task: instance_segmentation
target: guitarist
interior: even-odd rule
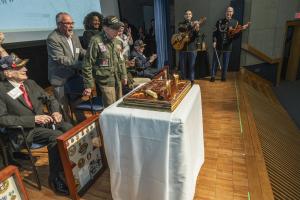
[[[191,80],[192,84],[194,83],[195,69],[195,64],[197,53],[197,41],[200,40],[200,25],[198,21],[192,21],[192,11],[190,10],[186,10],[184,16],[184,21],[179,23],[178,27],[178,31],[182,33],[188,33],[189,40],[185,43],[184,47],[179,51],[179,67],[181,74],[184,79],[188,79]],[[189,73],[189,75],[187,75],[187,74],[187,69]]]
[[[233,7],[227,7],[226,11],[225,18],[221,19],[218,20],[216,24],[216,28],[214,32],[213,33],[213,47],[214,49],[212,66],[211,73],[211,77],[210,81],[213,82],[215,81],[215,77],[218,66],[222,69],[221,81],[226,81],[226,75],[229,62],[230,56],[232,49],[232,41],[240,35],[241,31],[247,29],[250,23],[243,25],[242,26],[238,25],[238,21],[232,17],[234,13],[234,11]],[[221,56],[222,58],[222,63],[221,63],[219,59]],[[241,30],[237,30],[237,28],[239,29]],[[222,64],[222,68],[220,65]]]

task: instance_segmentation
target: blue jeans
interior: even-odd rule
[[[182,76],[184,79],[188,79],[192,81],[194,80],[195,74],[195,64],[197,53],[196,51],[191,51],[189,52],[179,52],[179,68],[181,72]],[[189,77],[187,74],[187,67],[188,69],[189,73]]]
[[[221,51],[217,51],[217,53],[221,63],[221,56],[222,58],[222,72],[221,79],[224,80],[226,79],[226,77],[229,61],[231,53],[230,51],[226,51],[222,52]],[[215,51],[214,50],[213,57],[211,73],[211,77],[215,77],[218,66],[218,63]]]

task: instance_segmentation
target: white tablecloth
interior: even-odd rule
[[[202,111],[200,89],[198,85],[194,85],[178,107],[171,113],[121,107],[117,107],[118,101],[103,111],[100,118],[101,127],[104,139],[104,143],[108,164],[110,169],[111,191],[114,200],[171,200],[184,199],[191,200],[194,196],[197,176],[204,161],[204,152],[203,129]]]

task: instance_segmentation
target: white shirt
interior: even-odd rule
[[[18,87],[19,89],[20,85],[23,85],[23,83],[18,83],[14,81],[10,80],[8,80],[14,87]]]
[[[72,41],[71,37],[65,37],[68,43],[72,53],[73,57],[74,57],[74,53]]]

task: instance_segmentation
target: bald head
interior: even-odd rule
[[[232,17],[234,13],[234,11],[233,7],[229,6],[228,8],[227,6],[226,13],[226,19],[229,19],[227,20],[232,19]]]

